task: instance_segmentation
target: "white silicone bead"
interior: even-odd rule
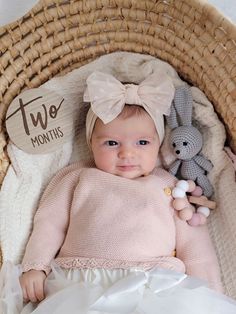
[[[185,191],[186,193],[188,191],[189,187],[189,186],[188,182],[184,180],[181,180],[177,182],[176,187],[178,187]]]
[[[184,190],[178,187],[175,187],[172,191],[172,196],[175,198],[182,198],[186,196],[184,195],[186,195]]]
[[[210,214],[210,209],[209,208],[204,206],[201,206],[197,208],[197,212],[202,214],[206,217],[208,217]]]

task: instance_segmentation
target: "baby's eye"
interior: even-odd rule
[[[118,142],[113,140],[109,140],[105,142],[105,145],[110,146],[114,146],[118,145]]]
[[[188,142],[184,141],[183,144],[183,146],[187,146],[188,144]]]
[[[150,142],[146,140],[139,140],[138,143],[138,145],[148,145]]]

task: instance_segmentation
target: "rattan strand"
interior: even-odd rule
[[[215,9],[205,1],[189,0],[162,0],[157,1],[131,0],[111,0],[61,1],[45,0],[39,2],[30,12],[21,19],[0,29],[0,116],[1,120],[0,131],[0,183],[3,179],[9,163],[5,149],[7,142],[6,134],[4,128],[4,119],[8,106],[15,97],[25,89],[37,87],[54,76],[64,74],[87,63],[101,55],[120,50],[149,54],[160,58],[172,64],[182,77],[200,88],[214,104],[216,110],[224,122],[227,129],[231,147],[236,151],[236,27]]]

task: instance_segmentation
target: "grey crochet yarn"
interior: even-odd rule
[[[213,188],[206,175],[213,167],[210,161],[206,159],[203,155],[199,154],[202,148],[203,143],[202,136],[198,129],[192,126],[192,108],[193,104],[192,95],[190,89],[187,85],[184,85],[176,88],[175,96],[171,106],[171,114],[166,118],[169,126],[171,128],[170,141],[174,153],[177,159],[173,162],[168,171],[174,175],[178,175],[180,171],[180,178],[188,180],[192,180],[201,187],[205,196],[210,197],[213,193]]]

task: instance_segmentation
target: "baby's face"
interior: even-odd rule
[[[160,145],[158,135],[153,121],[147,113],[143,113],[142,115],[134,115],[126,118],[118,117],[106,125],[99,119],[97,119],[92,136],[91,145],[94,158],[97,168],[106,172],[126,178],[133,179],[150,173],[156,165],[157,158]]]

